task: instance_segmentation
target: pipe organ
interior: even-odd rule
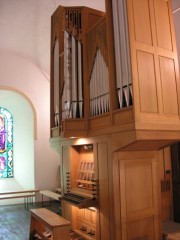
[[[62,102],[62,122],[64,119],[73,118],[82,118],[83,114],[83,94],[82,63],[82,47],[81,43],[72,36],[66,31],[64,33],[64,79],[63,83]]]
[[[52,54],[51,63],[54,67],[52,74],[52,85],[51,91],[54,96],[52,100],[54,107],[51,112],[51,126],[53,127],[52,134],[55,134],[60,128],[60,133],[64,134],[65,125],[74,122],[74,126],[77,132],[84,124],[85,126],[84,116],[87,103],[84,103],[84,92],[85,84],[89,81],[86,76],[87,61],[86,47],[87,43],[86,38],[86,33],[89,28],[100,20],[103,17],[104,13],[90,9],[81,7],[77,8],[64,8],[60,6],[54,15],[52,22],[52,29],[54,29],[52,35]],[[103,68],[101,72],[101,82],[98,77],[99,73],[93,69],[92,78],[91,84],[94,88],[96,84],[101,84],[103,87],[103,95],[107,95],[108,85],[108,74],[107,63],[105,64],[98,50],[96,62],[94,68],[100,67],[101,63]],[[104,97],[93,95],[96,92],[92,91],[91,94],[92,102],[98,101],[99,105],[103,103],[102,110],[100,110],[100,105],[96,113],[96,104],[91,103],[91,107],[93,108],[93,114],[97,115],[100,111],[103,113],[107,111],[109,103],[108,96]],[[58,28],[61,24],[62,29],[61,33],[58,32]],[[103,102],[99,100],[99,98],[103,98]],[[87,130],[83,127],[83,133]],[[59,43],[60,48],[57,47]],[[59,99],[61,104],[59,106]]]
[[[73,239],[96,240],[160,240],[162,236],[162,220],[172,220],[172,209],[171,194],[172,194],[169,146],[180,140],[179,132],[180,128],[180,87],[178,63],[172,16],[171,0],[106,0],[106,13],[85,7],[65,7],[59,6],[52,16],[51,21],[51,108],[50,145],[60,154],[62,199],[61,200],[63,217],[71,222],[71,230],[67,238]],[[161,187],[168,182],[168,188]]]

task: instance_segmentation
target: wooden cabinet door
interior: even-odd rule
[[[119,152],[115,158],[114,165],[114,196],[115,216],[115,220],[117,225],[116,232],[116,239],[129,240],[158,240],[160,231],[159,231],[158,206],[158,194],[159,190],[157,178],[157,157],[155,152],[139,152]]]

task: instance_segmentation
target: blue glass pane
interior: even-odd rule
[[[0,178],[8,178],[13,177],[13,119],[11,114],[7,109],[3,108],[0,107]]]

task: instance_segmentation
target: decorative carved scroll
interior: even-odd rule
[[[65,11],[65,25],[66,31],[67,31],[73,35],[74,37],[80,41],[82,40],[82,35],[81,37],[82,31],[82,24],[81,26],[82,21],[82,17],[81,8],[74,8],[68,9],[68,7]]]

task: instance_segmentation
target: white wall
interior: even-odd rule
[[[66,6],[85,6],[96,9],[102,11],[106,12],[105,11],[105,0],[60,0],[58,1],[59,5]]]
[[[22,153],[21,158],[25,159],[30,158],[34,159],[34,165],[29,166],[30,161],[24,163],[24,170],[23,174],[17,171],[18,177],[15,175],[19,183],[23,183],[23,187],[32,187],[31,183],[35,183],[35,187],[41,189],[52,189],[55,187],[59,186],[59,177],[58,173],[59,169],[59,155],[51,149],[49,144],[50,120],[49,112],[50,104],[49,82],[38,68],[31,62],[19,56],[19,55],[3,53],[1,51],[0,66],[0,84],[1,82],[0,88],[10,88],[22,93],[26,98],[30,100],[32,106],[32,110],[28,110],[25,101],[21,105],[20,98],[15,101],[13,97],[9,96],[8,101],[11,106],[10,110],[14,108],[18,109],[19,116],[15,115],[15,120],[18,120],[21,114],[24,114],[23,126],[18,126],[17,130],[22,127],[23,131],[22,137],[25,144],[27,142],[26,150]],[[36,137],[34,141],[34,132],[32,131],[33,125],[33,116],[32,115],[33,107],[37,116],[37,126]],[[21,152],[20,139],[15,139],[16,149]],[[15,169],[19,168],[18,159],[15,165]],[[27,140],[26,138],[28,134],[32,137]],[[29,174],[28,181],[26,181],[28,173]],[[35,168],[35,174],[33,173]]]
[[[25,98],[21,95],[12,91],[0,90],[0,106],[6,108],[12,114],[13,118],[13,145],[14,167],[14,177],[19,184],[25,189],[32,188],[34,187],[34,139],[33,135],[34,123],[33,111],[32,111],[31,107]]]
[[[32,109],[29,103],[23,96],[18,93],[12,91],[4,90],[0,90],[0,107],[4,107],[12,114],[13,118],[13,152],[14,174],[14,178],[8,179],[0,179],[0,191],[11,191],[25,189],[29,189],[34,188],[34,136],[33,132],[34,126],[34,118]],[[23,199],[17,200],[11,200],[1,201],[0,204],[14,203],[14,202],[18,203],[23,201]]]

